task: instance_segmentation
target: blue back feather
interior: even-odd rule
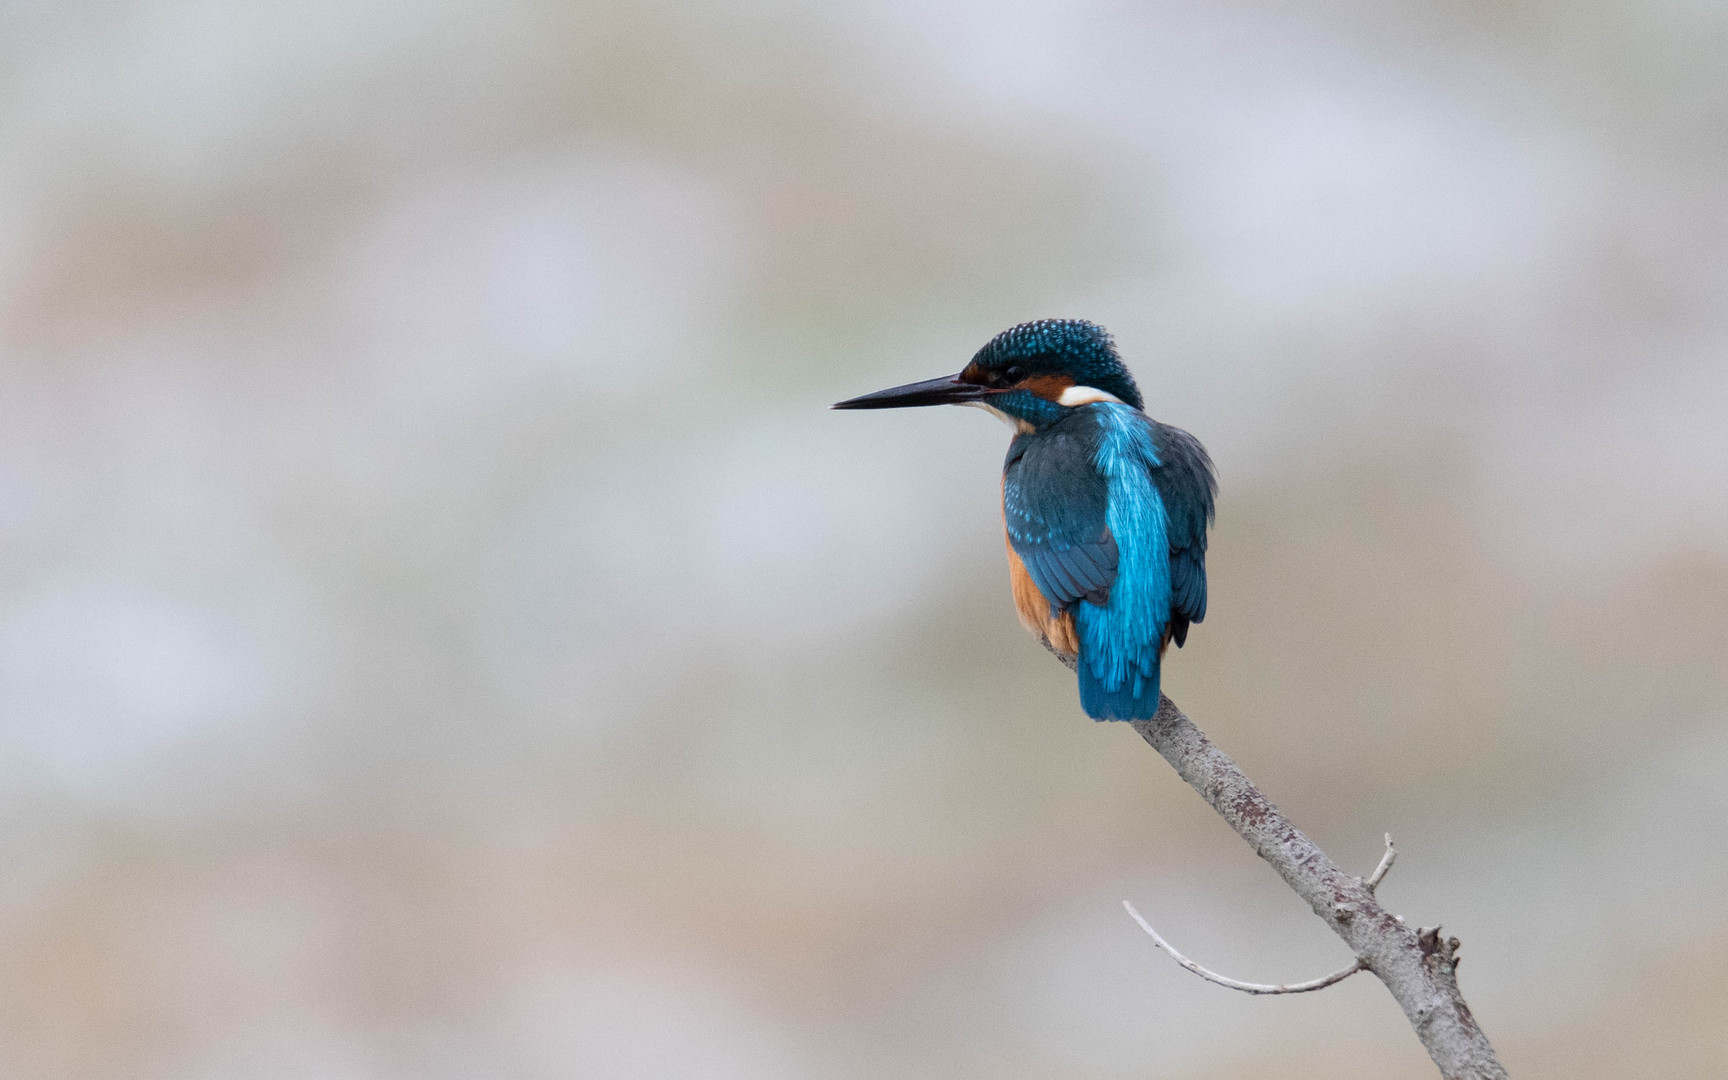
[[[1103,402],[1088,410],[1096,416],[1100,436],[1093,457],[1093,466],[1106,482],[1108,494],[1107,521],[1120,553],[1117,577],[1104,607],[1082,602],[1074,612],[1081,646],[1078,670],[1081,701],[1088,714],[1098,719],[1138,719],[1151,717],[1158,707],[1160,690],[1160,653],[1171,607],[1170,521],[1164,499],[1150,477],[1161,463],[1147,418],[1129,406]]]
[[[1117,546],[1107,527],[1108,484],[1091,463],[1095,446],[1095,425],[1070,421],[1043,432],[1020,435],[1011,446],[1004,474],[1004,517],[1009,539],[1041,593],[1059,611],[1088,596],[1102,603],[1115,578],[1118,564]]]

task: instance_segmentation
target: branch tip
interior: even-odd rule
[[[1385,850],[1377,866],[1365,882],[1366,888],[1372,893],[1388,873],[1396,859],[1397,853],[1391,833],[1384,834]]]

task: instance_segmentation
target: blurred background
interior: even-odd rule
[[[1728,506],[1728,9],[1697,2],[919,3],[103,2],[16,1],[0,12],[0,1073],[13,1078],[597,1078],[1429,1078],[1433,1071],[1388,994],[1366,977],[1306,998],[1249,998],[1201,983],[1156,951],[1120,908],[1128,898],[1198,961],[1245,980],[1307,979],[1349,963],[1347,951],[1126,727],[1085,720],[1067,673],[1016,625],[1005,579],[996,485],[1007,433],[973,410],[831,415],[834,399],[955,370],[993,333],[1030,317],[1090,317],[1113,329],[1156,415],[1202,437],[1222,477],[1209,618],[1167,667],[1168,692],[1344,865],[1366,872],[1390,830],[1404,854],[1381,894],[1393,910],[1463,938],[1462,986],[1517,1078],[1728,1076]]]

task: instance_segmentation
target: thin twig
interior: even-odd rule
[[[1129,901],[1123,900],[1124,908],[1153,940],[1157,946],[1169,954],[1180,966],[1213,983],[1253,995],[1291,994],[1320,990],[1365,969],[1360,960],[1347,968],[1323,977],[1305,982],[1289,984],[1262,984],[1243,982],[1211,971],[1190,960],[1168,943],[1140,914]]]
[[[1315,991],[1335,984],[1366,968],[1360,960],[1348,967],[1326,976],[1300,983],[1286,984],[1266,984],[1250,983],[1224,976],[1200,965],[1186,957],[1165,940],[1133,906],[1128,900],[1122,902],[1127,911],[1156,944],[1173,958],[1182,967],[1213,983],[1254,995],[1288,994]],[[1371,893],[1388,873],[1397,857],[1391,836],[1388,832],[1385,836],[1385,851],[1374,871],[1363,883]]]
[[[1396,859],[1397,853],[1391,833],[1384,834],[1385,846],[1384,854],[1373,872],[1365,881],[1365,887],[1373,893],[1391,868]]]

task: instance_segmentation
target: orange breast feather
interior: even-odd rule
[[[1053,615],[1050,603],[1037,587],[1022,561],[1010,543],[1006,544],[1011,588],[1016,608],[1021,622],[1031,632],[1040,637],[1047,647],[1071,664],[1078,655],[1079,648],[1072,612],[1067,611]]]

